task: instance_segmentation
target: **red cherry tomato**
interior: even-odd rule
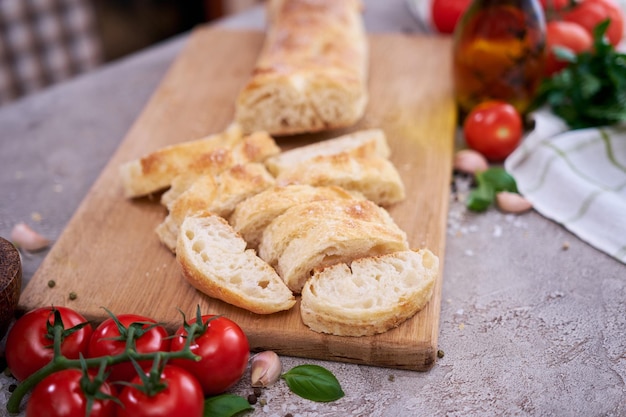
[[[82,371],[77,369],[67,369],[49,375],[36,385],[27,404],[26,417],[85,417],[88,400],[81,387]],[[94,398],[91,407],[90,417],[114,417],[116,412],[116,404],[112,400]],[[97,389],[102,394],[115,397],[116,393],[115,388],[105,382]]]
[[[90,339],[87,356],[91,358],[110,355],[117,355],[125,351],[126,341],[120,339],[120,334],[126,332],[131,326],[135,326],[142,334],[135,341],[135,348],[138,353],[145,353],[169,350],[170,342],[165,328],[156,324],[154,320],[143,316],[132,314],[123,314],[116,317],[122,327],[122,332],[113,318],[106,319],[95,329]],[[128,381],[134,378],[137,373],[131,362],[123,362],[110,367],[109,381]],[[143,368],[148,368],[152,365],[152,361],[140,362]]]
[[[517,147],[521,139],[522,133],[522,120],[520,115],[514,107],[506,102],[498,101],[488,101],[477,106],[469,113],[464,122],[463,129],[465,140],[468,146],[484,155],[489,161],[502,161]]]
[[[190,347],[191,352],[201,357],[199,362],[182,359],[174,359],[171,363],[189,370],[199,380],[205,395],[214,395],[223,393],[240,380],[246,369],[249,357],[249,342],[244,332],[236,323],[224,317],[216,317],[212,315],[204,315],[201,320],[206,324],[206,330],[201,334],[196,336]],[[187,332],[182,325],[176,332],[171,345],[171,351],[177,351],[182,350],[185,344]],[[195,323],[195,319],[189,323]]]
[[[449,34],[453,33],[457,23],[470,4],[472,0],[433,0],[432,5],[432,18],[433,24],[437,30],[441,33]]]
[[[541,5],[544,11],[549,12],[556,11],[560,11],[568,7],[569,5],[569,0],[540,0]]]
[[[61,344],[61,353],[66,357],[72,359],[78,359],[80,353],[86,353],[92,331],[92,327],[82,315],[71,309],[64,307],[43,307],[30,311],[16,321],[7,336],[5,351],[7,364],[14,376],[21,381],[50,362],[53,357],[53,335],[48,328],[48,324],[54,324],[54,310],[59,311],[65,331]],[[72,332],[68,330],[82,323],[87,323],[84,327]]]
[[[590,35],[593,35],[593,30],[598,24],[607,19],[611,19],[606,35],[610,43],[615,46],[619,44],[624,34],[624,15],[619,5],[613,0],[584,0],[571,10],[562,15],[563,20],[579,24],[587,30]]]
[[[141,391],[136,387],[131,385],[124,387],[118,398],[122,405],[118,405],[117,417],[169,417],[174,416],[203,417],[204,398],[201,386],[194,376],[186,370],[173,365],[166,365],[161,372],[161,381],[167,384],[166,388],[151,396]],[[138,375],[130,384],[141,384],[141,380]]]
[[[552,21],[547,23],[546,28],[546,48],[547,54],[544,73],[547,77],[561,70],[567,66],[567,62],[557,59],[552,48],[556,46],[566,48],[576,54],[591,49],[593,45],[593,40],[591,35],[581,26],[575,23],[564,21]]]

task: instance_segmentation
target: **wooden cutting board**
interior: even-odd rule
[[[194,139],[223,130],[233,119],[235,98],[249,75],[263,41],[263,33],[228,31],[207,26],[197,28],[141,114],[22,294],[19,308],[26,310],[49,305],[73,307],[96,324],[107,317],[104,307],[118,314],[131,312],[155,318],[173,331],[182,321],[179,309],[191,318],[199,304],[203,313],[222,314],[236,321],[247,334],[253,351],[268,349],[286,355],[423,371],[431,368],[436,358],[442,275],[437,281],[432,299],[426,308],[396,329],[377,336],[356,338],[316,334],[301,323],[298,305],[290,311],[267,316],[257,315],[210,298],[193,289],[180,274],[175,258],[160,242],[153,230],[167,215],[157,198],[130,200],[124,198],[118,172],[120,164],[167,145]],[[407,200],[389,209],[392,216],[407,233],[412,247],[429,247],[443,261],[453,145],[456,117],[451,85],[451,39],[392,34],[370,36],[370,100],[364,118],[352,128],[330,133],[277,139],[278,144],[285,149],[364,128],[382,128],[386,132],[393,155],[391,159],[399,171],[407,189]],[[48,288],[49,279],[56,280],[56,286]],[[72,291],[78,296],[73,300],[68,297]]]

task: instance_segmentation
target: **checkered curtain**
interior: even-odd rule
[[[91,3],[87,0],[0,0],[0,106],[19,97],[93,68],[102,63],[102,50],[95,26],[95,19]]]

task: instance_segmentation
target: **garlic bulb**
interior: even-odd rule
[[[272,351],[264,351],[254,355],[251,359],[251,385],[254,387],[266,387],[272,384],[278,380],[282,373],[282,364],[278,355]]]
[[[517,214],[522,213],[528,211],[532,209],[532,205],[529,201],[519,194],[510,192],[500,192],[496,194],[496,201],[497,205],[501,211],[508,213],[513,213]]]
[[[18,223],[13,228],[11,232],[11,239],[15,245],[27,251],[33,252],[44,249],[50,245],[50,241],[36,232],[24,223]]]
[[[465,149],[457,152],[454,157],[453,164],[454,169],[458,171],[470,174],[475,174],[476,172],[483,171],[487,170],[489,167],[487,159],[480,153],[476,151],[469,149]]]

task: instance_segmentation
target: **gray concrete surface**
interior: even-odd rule
[[[520,216],[506,216],[494,210],[478,215],[467,212],[462,204],[468,182],[457,177],[459,191],[451,194],[445,261],[439,347],[445,354],[429,372],[421,373],[286,357],[282,358],[285,370],[302,363],[320,363],[337,375],[347,396],[329,404],[313,403],[291,394],[283,382],[266,389],[252,416],[351,416],[626,416],[626,266],[590,247],[560,226],[533,212]],[[8,236],[14,223],[24,220],[50,239],[57,238],[185,42],[186,36],[182,36],[0,109],[0,236]],[[366,1],[365,23],[369,31],[420,31],[401,0],[380,2]],[[229,28],[262,28],[263,11],[258,8],[220,23]],[[24,257],[24,278],[31,278],[47,251]],[[0,416],[5,415],[4,405],[11,380],[0,376]],[[233,391],[246,396],[250,390],[245,379]]]

